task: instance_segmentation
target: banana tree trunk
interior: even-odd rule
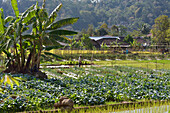
[[[35,65],[36,61],[36,51],[35,44],[36,46],[35,41],[34,39],[33,44],[33,49],[31,59],[32,60],[31,69],[33,69]]]
[[[20,68],[21,70],[20,65],[20,57],[18,53],[18,48],[17,50],[16,42],[14,42],[14,46],[15,50],[17,59],[16,57],[17,67],[17,69],[15,69],[19,72],[20,72]]]
[[[25,60],[24,54],[24,51],[22,47],[22,37],[20,33],[20,45],[21,57],[21,68],[20,66],[21,70],[21,71],[25,71],[23,70],[24,66]]]
[[[39,37],[40,47],[38,53],[36,65],[37,63],[37,67],[39,71],[40,65],[40,60],[42,49],[42,39],[43,38]]]
[[[30,53],[27,59],[26,65],[25,65],[24,69],[27,73],[28,72],[30,71],[30,67],[31,59],[33,54],[31,50]]]
[[[43,50],[39,50],[37,59],[37,63],[36,63],[37,65],[38,71],[40,67],[40,61],[41,51]]]

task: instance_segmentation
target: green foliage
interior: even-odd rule
[[[105,50],[108,49],[108,45],[107,47],[106,43],[102,43],[101,45],[101,49]]]
[[[119,27],[115,25],[114,24],[111,28],[111,35],[116,36],[120,35],[119,34]]]
[[[130,43],[134,50],[135,49],[138,47],[140,47],[141,44],[136,41],[138,40],[134,39],[133,38],[133,42],[130,42]]]
[[[133,43],[133,39],[131,35],[130,37],[129,33],[124,39],[123,41],[124,41],[130,44],[131,43]]]
[[[145,54],[138,54],[136,55],[132,54],[128,54],[128,57],[126,57],[126,55],[122,53],[116,53],[118,54],[114,53],[110,53],[104,54],[105,53],[97,54],[95,52],[90,54],[88,53],[87,55],[86,53],[82,54],[83,59],[86,59],[91,60],[92,56],[94,60],[98,59],[99,60],[104,60],[108,59],[113,60],[118,59],[125,60],[126,58],[129,59],[136,60],[140,58],[140,59],[144,60],[149,58],[150,59],[155,60],[156,58],[163,59],[165,58],[165,56],[161,54],[160,56],[159,54],[157,55],[154,54],[153,56],[152,52],[150,55],[149,53]],[[59,55],[59,56],[63,58],[61,59],[69,60],[70,58],[75,59],[79,59],[77,58],[81,55],[80,54],[76,54],[72,53],[73,54],[67,54]],[[134,44],[133,48],[134,46],[134,50],[136,46],[137,46],[139,45],[134,45],[137,44],[139,44],[134,42],[135,44]],[[168,56],[167,56],[168,58],[170,57]]]
[[[81,37],[81,41],[83,48],[83,49],[92,50],[93,49],[93,45],[91,41],[91,40],[88,35],[84,34],[83,35],[82,39]]]
[[[4,16],[3,11],[3,10],[4,9],[0,8],[0,35],[4,33],[4,19],[3,14]]]
[[[88,0],[64,0],[54,1],[50,0],[46,0],[46,5],[47,5],[49,9],[47,10],[50,12],[55,8],[57,3],[58,5],[61,1],[62,2],[64,6],[61,11],[61,14],[59,15],[59,19],[62,19],[66,17],[79,17],[81,18],[77,23],[70,27],[76,30],[81,30],[85,27],[87,29],[89,24],[93,24],[95,28],[98,28],[102,25],[98,23],[105,23],[109,26],[116,25],[125,25],[129,29],[127,30],[133,31],[134,29],[138,29],[140,25],[144,23],[148,23],[149,25],[153,25],[154,21],[154,19],[163,14],[166,15],[170,16],[168,11],[170,10],[169,7],[169,0],[162,0],[164,1],[158,0],[146,0],[148,1],[142,0],[143,1],[135,0],[128,1],[120,0],[106,0],[108,1],[101,0],[97,3],[93,3]],[[20,3],[20,12],[24,11],[34,3],[36,2],[31,0],[24,1],[20,0],[19,5]],[[11,15],[12,9],[10,6],[9,0],[6,0],[6,2],[2,2],[1,7],[6,7],[5,14],[6,15]],[[42,4],[42,1],[39,0],[39,4]]]
[[[127,34],[127,30],[128,28],[122,25],[120,25],[119,28],[119,36],[124,36],[124,38]]]
[[[76,21],[80,18],[66,18],[68,19],[63,19],[56,22],[48,27],[47,30],[52,30],[62,27],[72,24],[76,22],[78,22]]]
[[[103,28],[101,28],[97,30],[96,33],[97,36],[103,36],[108,34],[107,30]]]
[[[103,23],[100,27],[100,28],[104,28],[106,31],[108,29],[108,25],[105,23]]]
[[[145,23],[145,24],[142,25],[140,30],[142,34],[146,35],[150,33],[150,25],[149,25]]]
[[[2,86],[2,85],[6,86],[7,84],[11,86],[11,88],[12,90],[15,83],[18,87],[19,85],[19,81],[24,80],[22,78],[18,77],[12,77],[11,74],[2,74],[1,72],[0,77],[0,92],[2,92],[3,91]]]
[[[74,49],[81,49],[82,47],[82,43],[80,39],[78,42],[77,42],[74,36],[69,45],[69,46],[71,50]],[[65,47],[67,47],[66,45]]]
[[[168,41],[170,37],[168,35],[170,27],[170,22],[167,15],[163,15],[159,16],[159,17],[155,19],[155,25],[154,23],[153,27],[151,31],[153,36],[156,43],[170,43],[170,42],[166,42]]]
[[[18,7],[17,0],[11,0],[11,3],[16,17],[20,16],[19,15],[19,11]]]
[[[134,30],[129,34],[134,37],[138,37],[142,36],[142,35],[141,31],[137,30]]]
[[[125,101],[148,100],[168,100],[170,92],[169,91],[169,71],[165,70],[153,71],[155,70],[144,70],[137,68],[125,67],[118,66],[114,67],[90,67],[85,69],[83,68],[77,68],[61,69],[62,74],[57,74],[54,78],[43,80],[38,80],[32,76],[24,75],[13,75],[13,77],[20,77],[28,79],[19,86],[14,86],[12,91],[10,87],[6,87],[4,94],[0,93],[0,99],[4,101],[0,105],[0,112],[4,111],[8,112],[27,111],[42,109],[53,107],[53,104],[58,101],[58,97],[65,96],[72,98],[75,104],[84,105],[98,105],[103,104],[111,100],[119,102]],[[45,69],[52,73],[57,73],[57,71],[53,69]],[[11,98],[11,95],[16,95],[16,98]]]
[[[0,20],[1,24],[0,26],[3,34],[1,35],[0,36],[2,40],[0,43],[0,53],[5,53],[7,57],[6,60],[7,61],[6,65],[7,69],[5,72],[22,73],[30,73],[31,69],[35,66],[39,69],[40,63],[40,57],[42,56],[47,58],[49,56],[57,57],[58,56],[48,52],[44,52],[44,55],[43,52],[44,50],[48,51],[52,49],[57,49],[61,47],[62,47],[60,43],[61,42],[66,42],[67,38],[65,36],[78,34],[76,32],[68,30],[63,30],[59,28],[75,23],[76,21],[77,23],[78,18],[69,18],[56,21],[57,14],[60,10],[62,6],[62,4],[60,4],[56,7],[54,9],[49,16],[45,7],[45,0],[43,0],[43,3],[41,9],[39,6],[37,1],[36,4],[31,6],[22,13],[19,15],[17,4],[17,0],[11,0],[11,2],[14,12],[16,16],[14,17],[7,17],[7,19],[2,18],[4,17],[2,8],[0,14],[1,17]],[[28,32],[31,31],[31,33]]]
[[[121,26],[112,25],[112,27],[107,27],[109,26],[105,23],[101,25],[100,28],[97,29],[97,27],[94,31],[94,26],[90,24],[91,25],[89,25],[87,30],[83,29],[82,30],[79,34],[78,37],[80,37],[80,35],[87,34],[90,36],[102,36],[106,35],[117,36],[123,36],[127,35],[127,28],[125,26],[119,25]]]
[[[95,31],[94,30],[94,26],[91,24],[90,23],[88,27],[87,34],[90,36],[94,36]]]

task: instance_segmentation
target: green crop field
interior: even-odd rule
[[[94,61],[93,63],[97,65],[108,66],[113,66],[117,65],[124,66],[136,67],[150,69],[170,69],[170,60],[141,60],[143,61],[137,60],[113,60],[111,61]]]
[[[19,86],[14,85],[12,90],[9,85],[2,84],[2,89],[4,89],[0,95],[0,112],[16,112],[27,111],[46,110],[50,110],[54,109],[53,104],[58,101],[60,96],[66,96],[72,99],[75,103],[74,107],[90,106],[95,105],[108,105],[117,103],[128,102],[134,102],[156,100],[170,100],[170,61],[168,60],[130,60],[123,60],[119,59],[115,60],[106,59],[107,57],[111,57],[113,55],[109,54],[109,55],[97,55],[96,58],[100,58],[100,60],[95,59],[92,61],[83,61],[83,64],[89,64],[79,68],[76,61],[70,60],[58,61],[60,60],[55,60],[52,62],[47,61],[41,62],[42,68],[41,70],[45,72],[48,76],[48,79],[42,80],[36,78],[32,76],[16,74],[11,76],[17,77],[21,77],[26,81],[21,81]],[[69,65],[71,64],[70,68],[58,68],[54,69],[46,68],[45,64],[46,65]],[[116,111],[110,108],[108,110],[95,108],[97,109],[88,109],[89,112],[105,112]],[[124,108],[120,107],[117,111],[125,110]],[[6,68],[0,67],[0,71],[2,71]],[[16,96],[16,99],[11,98],[12,96]],[[2,63],[1,61],[1,66],[4,66]],[[104,56],[105,60],[102,60]],[[88,65],[92,63],[94,65]],[[82,110],[80,113],[85,111]],[[78,55],[74,57],[77,58]],[[122,57],[126,57],[125,55]],[[85,58],[82,60],[86,60]],[[167,104],[169,105],[169,101]]]
[[[85,105],[83,106],[92,105],[98,105],[105,104],[110,101],[114,102],[133,101],[162,100],[170,100],[170,85],[169,87],[170,81],[170,70],[161,70],[143,69],[134,67],[122,66],[110,66],[92,67],[94,66],[83,68],[79,68],[76,66],[71,68],[66,69],[62,68],[56,69],[42,69],[47,73],[49,78],[45,80],[39,80],[32,76],[25,75],[21,75],[17,74],[12,76],[19,76],[25,79],[26,81],[20,83],[20,86],[13,85],[13,90],[9,87],[1,86],[5,88],[4,93],[0,93],[0,98],[2,102],[0,104],[0,111],[8,111],[6,112],[15,111],[23,111],[45,109],[49,109],[49,108],[53,109],[53,104],[58,101],[59,96],[66,96],[72,99],[76,105]],[[15,100],[10,97],[15,94],[17,97]]]

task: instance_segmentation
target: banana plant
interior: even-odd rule
[[[44,58],[45,57],[48,57],[48,55],[57,56],[53,54],[48,52],[46,51],[49,51],[52,49],[57,49],[61,47],[62,47],[59,42],[64,42],[62,41],[68,42],[69,39],[65,37],[65,36],[77,34],[77,32],[66,30],[61,30],[61,27],[63,27],[74,23],[77,22],[78,18],[69,18],[57,21],[55,21],[58,13],[62,6],[62,4],[59,4],[52,12],[49,16],[45,8],[45,0],[44,1],[42,7],[43,8],[38,7],[38,2],[36,5],[35,13],[36,21],[33,22],[33,27],[32,34],[34,34],[34,36],[37,36],[34,44],[38,45],[38,47],[36,55],[34,53],[33,56],[37,56],[36,61],[33,61],[33,65],[36,65],[38,69],[39,68],[40,60],[40,56],[42,55],[42,51],[45,50],[46,52],[43,53]],[[34,52],[36,51],[34,48]]]
[[[25,60],[24,49],[24,45],[26,42],[27,41],[23,41],[22,37],[22,33],[27,30],[28,30],[28,27],[25,27],[24,24],[21,23],[23,19],[21,18],[27,14],[29,10],[33,9],[33,6],[32,6],[26,11],[20,15],[19,16],[18,12],[19,14],[18,9],[16,4],[17,2],[13,0],[11,0],[12,5],[16,16],[15,17],[9,16],[8,17],[4,19],[4,16],[1,16],[0,20],[3,22],[0,27],[5,30],[2,32],[1,33],[1,40],[0,47],[1,45],[0,51],[5,53],[7,57],[6,61],[6,65],[7,69],[6,72],[12,72],[10,71],[20,72],[24,71],[22,67],[24,66]],[[2,12],[1,14],[3,15],[2,9],[1,11]]]
[[[67,38],[64,36],[77,34],[77,32],[66,30],[62,30],[61,28],[74,23],[77,22],[78,18],[69,18],[56,21],[57,14],[61,8],[63,4],[60,4],[54,9],[50,15],[48,15],[47,11],[45,8],[45,0],[43,2],[43,3],[42,7],[38,6],[38,1],[34,6],[34,4],[30,7],[24,12],[20,14],[17,5],[17,0],[11,0],[11,2],[15,15],[14,17],[10,16],[4,19],[3,11],[1,8],[0,13],[0,28],[1,32],[0,33],[0,53],[5,53],[7,57],[6,64],[7,68],[5,72],[11,72],[27,73],[31,71],[36,65],[37,69],[39,69],[40,63],[40,57],[42,56],[46,57],[50,56],[48,55],[57,57],[58,56],[54,54],[49,52],[51,49],[57,49],[61,47],[60,42],[69,42]],[[27,30],[31,29],[29,28],[32,28],[30,34]],[[27,31],[27,33],[23,33],[26,32]]]

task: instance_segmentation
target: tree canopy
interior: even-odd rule
[[[170,16],[170,12],[169,14],[170,8],[170,1],[168,0],[101,0],[97,2],[91,2],[91,0],[47,0],[46,3],[48,12],[52,12],[52,10],[57,6],[55,5],[61,3],[65,6],[61,9],[61,12],[57,15],[59,15],[58,19],[62,19],[68,17],[80,17],[79,21],[72,26],[71,27],[75,30],[82,30],[83,28],[87,29],[89,24],[93,24],[95,29],[96,28],[100,27],[102,23],[106,23],[108,26],[117,25],[121,25],[126,26],[126,27],[128,31],[132,31],[138,29],[142,24],[146,23],[152,26],[154,23],[154,19],[158,17],[160,15],[165,15]],[[22,12],[26,10],[27,8],[36,3],[36,1],[32,0],[20,0],[20,2],[18,2],[19,10]],[[10,6],[9,0],[4,0],[7,2],[1,2],[1,7],[6,10],[4,12],[6,16],[12,15],[12,10]],[[40,5],[43,3],[42,0],[38,0]]]
[[[170,29],[170,18],[169,20],[168,16],[164,15],[163,15],[159,16],[159,17],[155,19],[155,24],[153,26],[151,31],[155,42],[158,43],[170,43],[170,35],[169,37],[170,31],[169,33]]]

